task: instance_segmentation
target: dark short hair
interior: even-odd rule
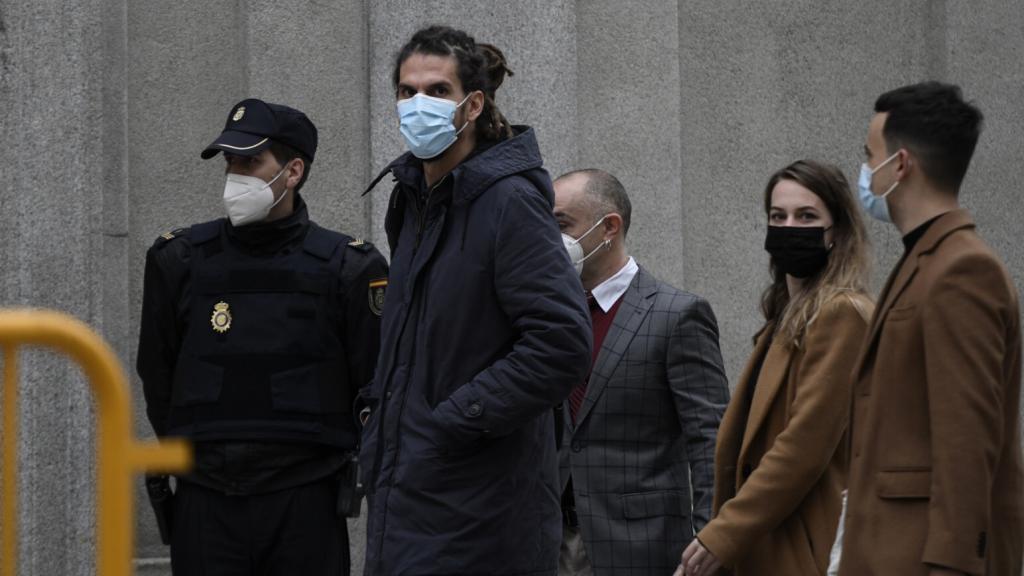
[[[982,129],[983,115],[977,107],[963,100],[959,86],[933,81],[901,87],[883,94],[875,102],[875,112],[888,114],[883,130],[888,152],[892,154],[901,147],[911,150],[920,162],[923,173],[938,186],[957,192],[965,175]]]
[[[401,66],[412,54],[420,54],[455,58],[459,80],[465,94],[480,90],[484,95],[484,106],[482,112],[475,122],[475,130],[480,139],[486,141],[499,141],[510,137],[514,134],[511,125],[499,110],[495,101],[497,89],[501,86],[506,76],[513,76],[502,51],[493,45],[476,42],[474,38],[463,31],[446,26],[434,25],[417,31],[399,52],[395,60],[392,77],[393,87],[398,88]]]
[[[282,167],[293,159],[298,158],[302,160],[304,165],[303,175],[299,182],[294,189],[294,192],[298,192],[302,187],[308,178],[311,168],[312,161],[305,155],[288,145],[272,140],[268,149],[274,157],[278,164]]]
[[[607,212],[612,211],[620,215],[623,221],[623,237],[627,235],[631,220],[631,203],[623,185],[615,176],[601,169],[590,168],[571,171],[560,176],[557,180],[578,175],[585,177],[584,192],[597,206],[597,211]]]

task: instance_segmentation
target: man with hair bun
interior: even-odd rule
[[[384,169],[373,184],[390,174],[396,182],[388,202],[385,226],[392,257],[389,287],[383,309],[381,349],[374,381],[361,391],[363,432],[360,461],[368,502],[366,575],[553,575],[556,571],[561,531],[553,409],[587,373],[592,334],[581,285],[565,251],[552,212],[554,195],[532,128],[510,125],[495,104],[495,92],[509,73],[502,52],[450,27],[434,26],[418,31],[397,55],[393,78],[400,129],[409,150]]]

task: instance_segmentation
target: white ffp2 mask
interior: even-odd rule
[[[227,174],[223,197],[224,205],[233,226],[238,227],[260,221],[266,218],[275,205],[283,199],[288,192],[287,188],[276,201],[271,186],[284,172],[286,168],[282,168],[280,172],[269,182],[265,182],[261,178],[237,174]]]
[[[610,244],[610,240],[606,239],[596,247],[588,254],[584,254],[583,248],[580,244],[580,241],[593,231],[604,221],[607,216],[604,216],[578,238],[574,238],[568,234],[562,233],[563,243],[578,274],[582,273],[584,262],[592,256],[597,253],[599,249]]]

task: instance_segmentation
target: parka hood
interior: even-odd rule
[[[542,184],[546,179],[541,156],[534,129],[527,126],[513,126],[513,137],[475,152],[450,173],[454,181],[452,202],[455,206],[470,203],[499,180],[514,175],[520,175],[534,182],[553,205],[554,198],[548,187]],[[389,172],[400,183],[411,189],[417,189],[422,179],[423,161],[407,151],[388,165],[373,181],[364,193],[369,193]]]

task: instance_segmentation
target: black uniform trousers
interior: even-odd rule
[[[311,483],[267,493],[252,495],[230,495],[185,481],[179,481],[175,497],[171,550],[172,572],[175,576],[348,576],[350,572],[349,544],[345,519],[337,514],[337,480],[333,475]]]

